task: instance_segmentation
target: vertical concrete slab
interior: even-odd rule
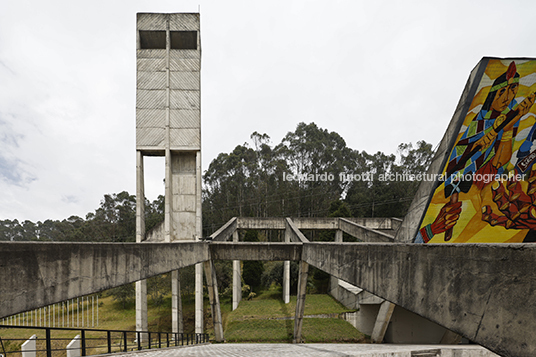
[[[136,186],[136,242],[141,243],[145,237],[145,206],[144,183],[144,163],[142,151],[137,151],[137,164],[136,171],[137,175]],[[147,305],[147,295],[146,280],[136,282],[135,288],[136,292],[136,326],[139,332],[140,330],[147,331],[148,324]]]
[[[283,272],[283,300],[286,305],[290,302],[290,261],[284,261]],[[290,235],[291,237],[291,231],[290,233],[289,228],[285,229],[285,234],[284,238],[286,243],[289,243],[291,240]]]
[[[199,263],[195,265],[195,333],[204,333],[204,325],[203,316],[204,312],[203,305],[203,263]]]
[[[302,337],[302,329],[304,312],[306,292],[309,264],[303,261],[300,261],[299,266],[299,274],[298,287],[295,317],[294,330],[294,334],[293,343],[299,343],[303,342]]]
[[[216,273],[214,267],[213,261],[209,260],[204,263],[205,272],[210,303],[213,322],[215,339],[218,342],[223,342],[224,340],[222,321],[221,314],[221,310],[217,285]]]
[[[180,278],[180,271],[176,270],[171,272],[172,288],[172,332],[177,333],[184,333],[183,322],[183,316],[181,295]]]
[[[81,355],[81,342],[80,335],[78,335],[74,337],[74,338],[66,347],[66,356],[69,357],[80,357]]]
[[[330,276],[330,295],[334,297],[336,300],[340,300],[339,287],[339,279],[333,276]],[[335,231],[335,242],[338,243],[343,242],[343,231],[339,229]]]
[[[376,320],[371,337],[372,343],[382,343],[383,340],[392,315],[395,307],[395,305],[385,300],[381,305]]]
[[[36,341],[37,337],[35,334],[32,336],[26,341],[21,345],[22,357],[36,357]]]
[[[242,296],[241,285],[241,262],[238,260],[233,260],[233,287],[232,308],[233,312],[238,306]],[[233,242],[238,242],[239,238],[238,231],[235,230],[233,233]]]
[[[148,331],[148,322],[147,299],[147,280],[136,281],[136,331]],[[146,340],[146,334],[140,334],[142,342]]]

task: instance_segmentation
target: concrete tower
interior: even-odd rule
[[[168,242],[183,240],[198,240],[202,234],[201,199],[201,132],[200,109],[200,73],[201,57],[200,34],[200,18],[198,13],[175,13],[171,14],[151,13],[137,13],[137,74],[136,119],[137,185],[137,242],[143,242],[146,236],[144,218],[144,179],[143,166],[144,156],[165,156],[165,219],[159,230],[163,241]],[[144,281],[136,284],[137,330],[147,330],[147,308],[146,285]],[[178,271],[172,273],[173,317],[173,332],[182,332],[182,316],[180,304],[180,286]],[[202,265],[196,267],[196,333],[203,333],[202,288]]]

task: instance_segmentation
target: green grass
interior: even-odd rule
[[[294,326],[294,320],[281,318],[291,318],[295,316],[296,297],[292,296],[289,304],[284,304],[281,298],[281,290],[271,289],[262,293],[257,297],[251,300],[243,300],[235,311],[224,313],[224,331],[225,339],[229,342],[291,342],[293,338]],[[336,318],[304,318],[302,336],[306,342],[368,342],[366,336],[362,334],[346,321]],[[310,294],[306,296],[304,315],[335,314],[352,311],[347,309],[330,296],[322,294]]]
[[[296,296],[291,296],[290,304],[284,304],[281,298],[281,288],[273,288],[261,292],[251,300],[242,300],[237,310],[231,312],[232,300],[228,297],[222,297],[220,301],[224,328],[224,334],[227,341],[232,342],[292,342],[294,323],[293,319],[284,320],[280,318],[294,318],[296,303]],[[306,342],[366,342],[366,338],[347,322],[341,319],[333,318],[305,318],[303,322],[303,337]],[[99,324],[93,328],[107,330],[135,330],[135,304],[131,303],[124,309],[120,303],[113,300],[111,296],[99,298]],[[338,314],[350,311],[330,296],[322,294],[307,294],[305,302],[305,315],[332,314]],[[150,331],[171,331],[171,303],[169,295],[160,306],[154,306],[149,300],[148,309]],[[194,329],[194,323],[195,307],[194,298],[183,296],[183,313],[185,325],[185,332],[192,333]],[[39,338],[44,338],[44,331],[25,329],[6,329],[0,331],[0,338],[7,340],[13,338],[29,338],[32,334],[37,333]],[[58,342],[58,348],[67,344],[80,331],[53,331],[53,338],[63,338],[66,340]],[[208,299],[205,299],[205,331],[213,337],[213,330]],[[23,341],[13,342],[12,349],[17,349]]]

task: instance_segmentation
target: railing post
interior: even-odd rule
[[[152,333],[148,332],[148,348],[151,349],[152,347],[151,334]]]
[[[127,332],[125,331],[123,331],[123,339],[124,347],[123,351],[126,352],[127,352],[127,342],[128,344],[127,337]]]
[[[158,332],[158,348],[161,348],[161,332]]]
[[[142,350],[141,341],[141,336],[140,332],[137,332],[137,336],[138,350]]]
[[[166,341],[167,347],[170,347],[169,333],[166,333]]]
[[[86,341],[85,330],[82,329],[81,332],[81,336],[82,342],[81,340],[82,348],[82,356],[86,356]]]
[[[110,354],[112,353],[111,346],[112,348],[111,343],[111,333],[108,329],[107,333],[107,337],[108,353]]]
[[[47,357],[52,357],[51,337],[51,335],[50,328],[46,328],[46,353]]]

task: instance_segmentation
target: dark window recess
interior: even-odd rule
[[[172,49],[192,49],[197,50],[197,31],[170,31],[170,38],[171,42],[170,47]]]
[[[139,31],[140,45],[140,49],[166,49],[166,31]]]

